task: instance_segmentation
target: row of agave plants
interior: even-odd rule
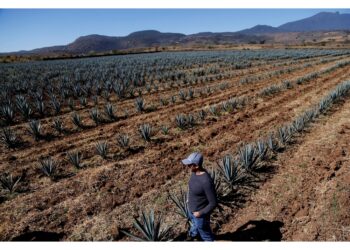
[[[124,111],[124,116],[117,116],[115,106],[108,102],[104,107],[104,114],[97,107],[93,108],[89,111],[89,116],[96,126],[102,124],[116,121],[127,117],[131,114],[126,108]],[[15,148],[20,145],[21,145],[19,136],[9,127],[2,128],[2,133],[0,139],[4,145],[10,148]],[[196,91],[190,88],[187,92],[182,90],[179,91],[178,96],[181,101],[191,100],[197,96],[209,95],[215,91],[215,88],[205,87]],[[40,120],[31,119],[28,123],[28,133],[37,141],[50,136],[45,136],[43,132],[43,127]],[[143,97],[139,97],[134,100],[136,112],[140,113],[157,108],[153,105],[147,108]],[[71,120],[78,130],[82,130],[87,128],[90,126],[85,125],[79,113],[73,112],[71,115]],[[58,117],[53,119],[52,128],[56,130],[58,134],[65,134],[69,132],[65,127],[63,121]],[[174,104],[176,101],[176,96],[172,96],[169,100],[165,98],[160,98],[160,106],[167,106],[170,102]],[[222,83],[216,88],[222,91],[228,87],[228,83]],[[7,119],[11,122],[14,114],[11,112],[7,114]]]
[[[343,61],[318,72],[314,72],[298,78],[293,81],[284,81],[280,84],[276,84],[268,87],[260,91],[259,95],[263,96],[275,94],[283,90],[293,88],[295,84],[304,84],[324,74],[327,74],[339,68],[344,67],[350,64],[350,61]],[[236,109],[244,106],[247,102],[247,98],[231,98],[227,101],[224,101],[219,104],[209,106],[207,110],[202,109],[198,113],[198,117],[200,120],[204,120],[208,112],[214,116],[219,116],[221,112],[230,112]],[[102,118],[98,109],[96,108],[90,110],[90,117],[96,125],[107,122],[112,122],[118,120],[113,107],[109,102],[105,107],[105,114],[106,118]],[[4,128],[0,140],[9,148],[14,148],[20,145],[20,140],[10,128]],[[180,114],[175,117],[175,125],[181,129],[184,129],[195,126],[196,122],[196,117],[191,114],[186,115]],[[29,128],[28,132],[33,136],[36,141],[45,138],[42,132],[42,127],[40,121],[36,120],[31,120],[29,123]],[[73,113],[71,117],[72,122],[79,130],[87,127],[83,123],[79,113]],[[59,118],[55,118],[53,124],[53,128],[60,134],[67,132],[62,122]],[[144,100],[141,98],[135,98],[135,107],[138,112],[144,112],[146,109]],[[181,90],[179,92],[179,98],[185,102],[186,98],[193,99],[194,97],[194,90],[190,89],[188,93]],[[153,133],[150,129],[150,134],[145,133],[145,138],[149,141]],[[168,134],[169,128],[163,125],[162,130],[164,134]],[[222,83],[219,88],[223,90],[228,87],[228,83]],[[167,105],[167,101],[163,99],[160,99],[162,105]],[[211,90],[207,88],[207,93],[210,93]],[[126,117],[130,113],[125,111]],[[174,101],[174,95],[171,99]],[[203,92],[199,92],[200,96]],[[146,125],[150,127],[147,123]]]
[[[296,79],[292,81],[293,80],[284,80],[280,83],[278,84],[274,84],[261,90],[259,94],[261,96],[269,96],[275,94],[284,90],[293,88],[296,85],[306,84],[315,79],[323,75],[329,74],[330,73],[340,68],[346,67],[346,66],[350,65],[350,61],[349,62],[348,60],[337,63],[336,64],[316,72],[313,72],[303,76],[299,77]]]
[[[267,162],[274,158],[275,155],[282,152],[293,140],[307,129],[309,125],[317,120],[321,115],[325,115],[330,108],[338,101],[349,94],[350,88],[350,81],[345,81],[339,85],[327,95],[313,108],[309,109],[289,123],[279,128],[275,131],[271,133],[265,138],[241,146],[236,154],[226,154],[218,163],[217,170],[213,170],[209,171],[215,185],[219,206],[223,206],[235,201],[232,195],[249,182],[252,178],[248,177],[256,177],[259,173],[259,169],[266,165]],[[171,240],[171,231],[173,226],[165,225],[164,214],[156,216],[153,210],[149,212],[145,211],[141,211],[141,215],[135,219],[133,224],[134,228],[133,232],[125,231],[121,232],[135,240],[148,241],[156,241]],[[191,222],[189,214],[190,212],[187,203],[187,193],[181,189],[179,194],[170,194],[169,199],[175,206],[179,215],[183,217],[190,227]]]
[[[224,59],[228,56],[220,54],[223,58],[218,57],[214,59],[208,56],[208,62],[204,58],[200,64],[196,58],[189,66],[182,62],[183,66],[173,63],[179,61],[170,57],[166,60],[164,58],[144,59],[145,60],[139,70],[143,73],[138,72],[138,66],[134,67],[135,61],[130,59],[114,60],[105,59],[101,61],[101,65],[108,65],[107,69],[100,66],[91,68],[95,61],[91,60],[82,61],[78,61],[74,63],[62,61],[61,64],[40,64],[33,66],[35,70],[29,66],[17,66],[26,73],[25,74],[16,71],[16,67],[5,67],[4,79],[8,80],[8,83],[4,81],[1,85],[0,105],[1,103],[0,114],[9,114],[16,111],[15,106],[25,121],[34,115],[34,109],[37,110],[37,116],[54,115],[61,114],[64,107],[72,107],[77,100],[83,106],[88,105],[89,101],[97,102],[100,96],[107,101],[114,93],[118,99],[132,98],[145,92],[158,91],[159,87],[164,84],[171,88],[173,84],[177,85],[181,84],[188,85],[202,83],[202,84],[231,77],[230,69],[232,64],[231,60],[235,62],[235,68],[246,68],[252,66],[243,59],[240,67],[237,66],[237,59],[245,56],[234,57],[229,60]],[[197,66],[204,66],[208,63],[216,63],[220,66],[209,66],[199,70]],[[186,73],[178,72],[173,68],[168,66],[181,67]],[[329,52],[330,55],[342,55],[345,51],[339,51],[333,53]],[[158,70],[152,71],[154,67],[162,69],[158,76],[156,73]],[[163,60],[167,62],[164,70],[164,65],[158,63]],[[221,69],[226,63],[226,73]],[[154,66],[150,67],[145,65],[146,62]],[[168,76],[170,71],[176,76]],[[251,56],[252,60],[260,57]],[[121,69],[113,67],[122,65]],[[93,72],[83,70],[85,67]],[[76,65],[70,69],[68,65]],[[44,72],[47,66],[49,72]],[[188,68],[195,68],[189,72]],[[291,61],[297,64],[299,61]],[[322,53],[315,55],[323,55],[323,51]],[[151,77],[152,73],[156,75]]]
[[[26,98],[22,95],[16,95],[15,104],[24,121],[33,117],[43,117],[47,116],[48,112],[47,104],[44,100],[44,95],[43,91],[37,91],[32,94],[35,100],[34,103],[35,111]],[[49,109],[52,110],[52,115],[56,116],[63,113],[62,111],[65,104],[69,107],[69,111],[77,110],[76,103],[73,98],[68,98],[67,92],[61,89],[60,92],[63,93],[63,100],[68,100],[62,103],[53,93],[53,90],[47,93],[50,102]],[[11,101],[7,100],[7,102],[0,107],[0,116],[5,124],[9,125],[14,123],[15,119],[15,110]],[[88,98],[81,93],[85,93],[92,94],[91,86],[86,88],[82,87],[78,84],[72,88],[74,97],[78,98],[81,108],[85,108],[89,106]],[[109,91],[114,90],[115,94],[120,98],[125,98],[121,90],[116,87],[118,85],[108,86],[108,83],[104,92],[101,88],[96,91],[99,95],[101,95],[108,105],[111,95]],[[285,73],[289,73],[295,70],[311,66],[312,64],[308,63],[301,66],[273,71],[265,74],[268,77],[271,77]],[[252,79],[259,80],[267,77],[260,75],[254,77],[246,78],[242,78],[240,82],[244,84],[250,83]],[[171,96],[170,100],[166,100],[165,98],[160,98],[160,102],[163,106],[167,104],[171,101],[173,104],[176,100],[176,96]],[[142,89],[137,90],[139,94],[135,95],[135,89],[130,89],[129,93],[129,97],[132,98],[136,96],[139,98],[142,96]],[[330,58],[319,60],[314,64],[326,63],[338,59],[336,58]],[[186,100],[186,91],[180,91],[179,96],[181,100]],[[94,95],[92,99],[95,106],[98,106],[98,95]],[[188,93],[189,99],[193,98],[193,90],[189,89]],[[145,87],[147,92],[150,93],[152,89],[148,83]],[[278,63],[284,65],[292,63],[298,63],[295,61],[287,63]],[[202,96],[203,91],[199,89],[199,96]],[[207,87],[207,94],[211,91],[210,87]],[[154,90],[158,91],[157,85],[154,85]],[[215,79],[216,80],[224,78],[220,76]],[[196,79],[195,84],[198,84],[198,79]],[[221,85],[219,89],[223,89]],[[209,79],[211,82],[213,79]]]

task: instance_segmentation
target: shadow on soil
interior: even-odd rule
[[[35,231],[31,232],[25,233],[16,237],[11,240],[13,241],[58,241],[62,239],[64,235],[63,233],[46,232],[42,231]]]
[[[231,232],[219,235],[216,236],[216,240],[221,241],[281,241],[282,237],[281,228],[284,224],[279,221],[273,221],[271,222],[266,220],[262,220],[256,221],[257,220],[252,220],[238,228],[235,232]]]

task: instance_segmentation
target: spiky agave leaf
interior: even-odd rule
[[[131,237],[136,240],[141,241],[164,241],[164,240],[168,241],[169,239],[169,234],[171,227],[161,227],[164,222],[162,215],[155,217],[154,212],[152,209],[149,214],[148,216],[143,210],[140,219],[135,219],[133,224],[136,229],[141,233],[141,236],[132,234],[123,230],[121,231],[126,235]]]
[[[18,184],[21,179],[21,177],[13,178],[12,173],[11,175],[3,176],[0,179],[0,183],[2,188],[9,191],[11,193],[15,192],[15,191],[17,188]]]

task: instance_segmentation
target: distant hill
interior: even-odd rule
[[[350,14],[340,14],[337,12],[333,13],[329,12],[321,12],[311,17],[292,22],[287,23],[282,25],[277,28],[282,31],[299,32],[321,31],[344,30],[350,30]]]
[[[345,40],[348,41],[350,26],[350,14],[344,14],[325,12],[321,12],[311,17],[288,23],[275,27],[264,25],[257,25],[251,28],[235,32],[204,32],[187,35],[179,33],[164,33],[154,30],[147,30],[134,32],[126,36],[122,37],[105,36],[96,34],[79,37],[71,43],[66,45],[48,47],[40,48],[29,51],[23,51],[8,53],[2,53],[2,55],[37,55],[60,54],[64,53],[73,54],[86,54],[92,52],[106,52],[116,50],[121,50],[173,45],[187,46],[194,45],[241,44],[251,43],[255,44],[281,42],[287,44],[295,44],[307,41],[328,41],[332,40],[337,41]],[[339,33],[331,33],[328,31],[342,31]],[[303,33],[305,34],[298,34],[298,32]],[[316,31],[315,35],[311,34]],[[337,35],[337,39],[333,38]]]

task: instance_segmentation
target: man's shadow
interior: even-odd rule
[[[251,220],[237,229],[235,232],[231,232],[219,235],[216,235],[216,240],[221,241],[281,241],[282,237],[282,232],[281,234],[280,228],[285,224],[279,221],[272,221],[272,222],[265,220],[261,220],[257,221],[255,220]]]

